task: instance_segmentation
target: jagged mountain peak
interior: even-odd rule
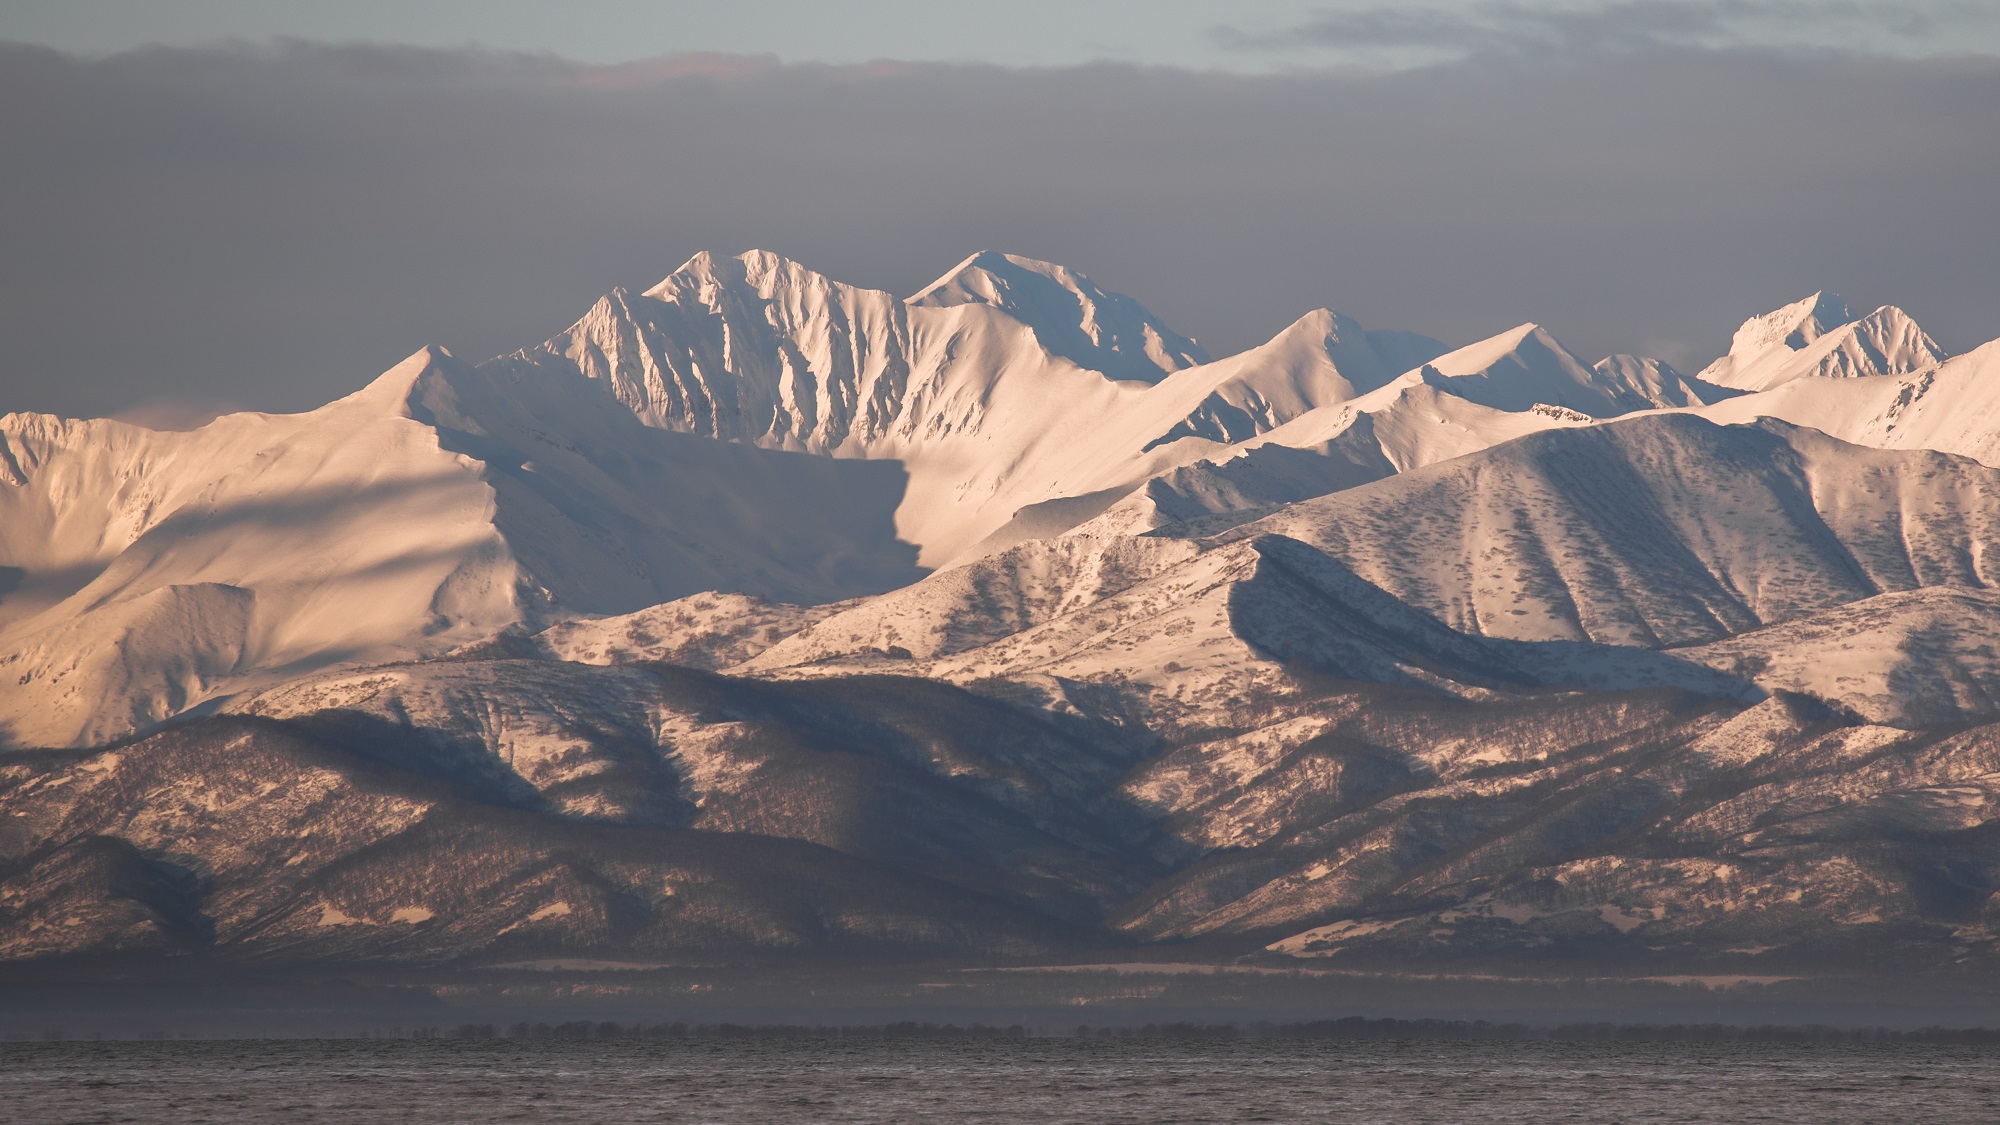
[[[665,301],[690,300],[712,304],[715,289],[747,289],[767,298],[786,291],[869,293],[875,292],[840,283],[790,258],[765,250],[754,248],[733,256],[722,256],[706,250],[699,252],[659,283],[644,291],[644,296]]]
[[[1818,293],[1748,321],[1733,336],[1730,352],[1705,368],[1698,376],[1705,381],[1738,390],[1766,390],[1802,377],[1848,378],[1907,374],[1934,366],[1949,356],[1903,309],[1885,305],[1860,318],[1836,295]]]
[[[1818,291],[1804,298],[1745,321],[1736,332],[1732,341],[1731,354],[1749,352],[1780,344],[1792,350],[1802,349],[1830,331],[1854,321],[1857,317],[1840,296],[1826,291]]]
[[[1083,274],[1054,263],[987,250],[972,255],[905,302],[914,308],[946,308],[974,304],[996,308],[1029,325],[1050,352],[1113,378],[1155,382],[1176,371],[1209,362],[1210,358],[1197,342],[1172,330],[1132,297],[1104,289]]]
[[[194,433],[0,419],[0,742],[102,744],[177,715],[186,721],[94,752],[21,756],[0,783],[0,811],[27,860],[0,872],[0,901],[58,886],[33,923],[0,927],[0,958],[111,948],[117,933],[65,920],[102,902],[108,872],[201,868],[173,909],[211,920],[216,952],[481,959],[847,946],[766,919],[855,919],[854,931],[992,934],[1014,916],[1131,941],[1206,933],[1220,950],[1337,951],[1347,914],[1408,913],[1422,954],[1579,933],[1596,949],[1744,952],[1859,931],[1854,917],[1957,926],[1965,914],[1904,874],[1853,876],[1887,841],[1910,870],[1938,870],[1994,819],[1995,756],[2000,668],[1988,641],[2000,620],[2000,471],[1964,457],[1844,445],[1829,416],[1886,445],[1992,442],[2000,344],[1900,379],[1814,379],[1737,400],[1743,427],[1665,410],[1599,425],[1622,411],[1701,404],[1713,389],[1657,360],[1618,354],[1589,367],[1533,322],[1452,352],[1315,308],[1256,349],[1132,382],[1100,377],[1158,322],[1063,267],[989,252],[915,300],[837,284],[775,254],[700,255],[647,294],[616,289],[550,346],[477,367],[426,346],[357,393],[305,416],[242,415]],[[1898,309],[1854,319],[1823,296],[1770,322],[1763,346],[1784,361],[1859,374],[1918,363],[1932,345]],[[1731,870],[1725,894],[1658,862]],[[854,832],[892,807],[897,832]],[[1800,859],[1768,875],[1773,842]]]
[[[1718,421],[1745,421],[1761,416],[1778,416],[1858,444],[1897,449],[1924,448],[1969,456],[1989,464],[2000,464],[2000,429],[1993,424],[2000,395],[2000,340],[1952,358],[1927,361],[1933,353],[1920,348],[1894,357],[1918,367],[1900,374],[1869,378],[1799,377],[1707,407],[1703,413]],[[1872,358],[1862,347],[1869,339],[1835,335],[1813,345],[1841,345],[1823,356],[1815,356],[1812,349],[1794,355],[1794,362],[1816,368],[1810,374],[1840,376],[1840,363]]]
[[[1897,308],[1859,317],[1824,293],[1755,320],[1742,351],[1782,375],[1910,372],[1894,378],[1797,379],[1773,392],[1728,394],[1650,358],[1616,354],[1588,367],[1535,322],[1455,350],[1314,308],[1262,345],[1211,363],[1131,302],[1056,264],[983,251],[913,299],[841,285],[777,254],[698,255],[650,291],[614,290],[549,345],[474,367],[430,345],[348,397],[306,415],[235,415],[188,433],[12,414],[0,425],[0,745],[105,744],[176,716],[185,721],[92,752],[15,755],[0,788],[15,859],[0,872],[0,959],[123,950],[121,932],[91,921],[109,882],[198,869],[170,900],[188,948],[240,955],[510,964],[532,957],[852,950],[867,932],[1025,941],[1054,924],[1119,943],[1211,934],[1215,951],[1325,953],[1403,925],[1413,956],[1568,948],[1738,969],[1760,949],[1912,949],[1917,926],[1958,927],[1944,957],[1995,944],[1993,921],[1931,886],[1999,823],[2000,725],[1999,659],[2000,555],[2000,343],[1928,368],[1936,346]]]

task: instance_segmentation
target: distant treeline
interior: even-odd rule
[[[258,1038],[354,1038],[404,1040],[590,1040],[613,1039],[698,1040],[914,1039],[965,1040],[1052,1038],[1099,1040],[1523,1040],[1597,1042],[2000,1045],[2000,1029],[1933,1027],[1913,1030],[1786,1025],[1576,1023],[1554,1026],[1455,1020],[1350,1017],[1302,1022],[1197,1023],[1177,1022],[1055,1028],[905,1021],[870,1025],[823,1025],[597,1021],[466,1023],[455,1026],[394,1027],[355,1033],[261,1033]],[[0,1033],[0,1040],[209,1039],[236,1037],[205,1032],[172,1032],[150,1029],[138,1034],[47,1030],[37,1036],[17,1030]]]
[[[517,1022],[502,1029],[491,1024],[463,1025],[444,1034],[434,1029],[420,1029],[414,1037],[450,1036],[454,1038],[575,1039],[635,1037],[676,1039],[805,1038],[1025,1038],[1031,1033],[1021,1024],[1004,1027],[906,1022],[861,1026],[745,1025],[730,1023],[704,1024],[675,1023],[622,1025],[611,1021],[571,1021],[558,1024]]]
[[[991,1039],[1059,1036],[1096,1039],[1198,1040],[1261,1039],[1559,1040],[1574,1041],[1800,1043],[1855,1044],[2000,1044],[2000,1029],[1938,1027],[1910,1030],[1816,1026],[1693,1024],[1670,1025],[1583,1023],[1549,1026],[1479,1021],[1347,1017],[1340,1019],[1283,1023],[1267,1022],[1208,1024],[1186,1022],[1094,1027],[1087,1025],[1057,1032],[1023,1026],[958,1025],[908,1021],[874,1025],[839,1025],[639,1023],[623,1024],[611,1021],[517,1022],[510,1025],[478,1024],[378,1033],[378,1037],[481,1039],[602,1039],[606,1038],[721,1039],[900,1038],[907,1039]]]
[[[1693,1042],[2000,1044],[2000,1029],[1936,1027],[1912,1030],[1818,1026],[1695,1024],[1653,1025],[1649,1024],[1579,1023],[1551,1027],[1482,1021],[1373,1019],[1349,1018],[1298,1023],[1249,1025],[1241,1034],[1288,1038],[1363,1039],[1535,1039],[1572,1041]]]

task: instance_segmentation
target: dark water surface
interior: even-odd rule
[[[1035,1039],[993,1040],[623,1040],[551,1041],[277,1041],[0,1044],[0,1120],[12,1122],[394,1121],[681,1122],[1530,1122],[2000,1122],[2000,1048],[1915,1045],[1858,1046],[1471,1041],[1417,1042],[1259,1039],[1199,1041]]]

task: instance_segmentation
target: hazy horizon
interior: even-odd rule
[[[0,323],[12,343],[0,365],[0,409],[97,416],[164,401],[297,411],[352,391],[418,347],[437,342],[474,361],[542,341],[614,287],[647,287],[698,251],[772,250],[846,283],[908,294],[975,250],[994,249],[1061,262],[1135,298],[1220,356],[1258,344],[1315,306],[1460,345],[1532,319],[1587,357],[1633,351],[1695,368],[1722,352],[1742,319],[1825,288],[1856,306],[1901,305],[1954,353],[1993,338],[1999,302],[1989,264],[2000,247],[1987,187],[2000,169],[1988,126],[2000,95],[2000,60],[1986,55],[1866,55],[1744,39],[1708,46],[1694,25],[1613,36],[1578,24],[1480,18],[1452,25],[1370,24],[1375,41],[1412,42],[1433,31],[1456,54],[1424,64],[1232,73],[1119,63],[1019,67],[985,62],[848,65],[704,54],[602,66],[484,49],[278,43],[146,48],[87,58],[43,46],[0,46],[1,130],[17,157],[0,199],[19,216],[0,262]]]

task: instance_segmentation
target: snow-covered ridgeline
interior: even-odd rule
[[[1940,449],[2000,461],[1994,345],[1952,360],[1893,308],[1856,319],[1837,298],[1819,296],[1745,323],[1730,355],[1693,379],[1645,357],[1615,356],[1588,366],[1532,323],[1454,351],[1410,333],[1372,331],[1329,309],[1310,312],[1263,346],[1215,361],[1131,300],[1051,263],[982,252],[909,299],[839,284],[772,254],[700,255],[644,294],[613,293],[550,343],[474,367],[428,348],[352,396],[302,416],[230,415],[185,434],[18,414],[0,419],[0,715],[13,742],[93,741],[328,662],[411,658],[580,615],[623,614],[711,589],[792,603],[822,603],[907,587],[929,569],[1003,560],[1077,528],[1094,545],[1067,568],[1012,582],[1016,602],[975,601],[951,614],[946,634],[993,641],[1112,593],[1125,578],[1078,582],[1114,558],[1146,556],[1161,529],[1202,535],[1546,430],[1570,430],[1645,408],[1695,409],[1720,422],[1780,416],[1867,446]],[[715,624],[715,653],[754,654],[779,642],[764,619]],[[1459,629],[1490,627],[1483,608],[1470,617],[1389,582],[1384,586]],[[1595,609],[1580,604],[1557,613],[1588,637]],[[1623,644],[1666,641],[1650,620]],[[1579,550],[1550,531],[1551,558]]]

